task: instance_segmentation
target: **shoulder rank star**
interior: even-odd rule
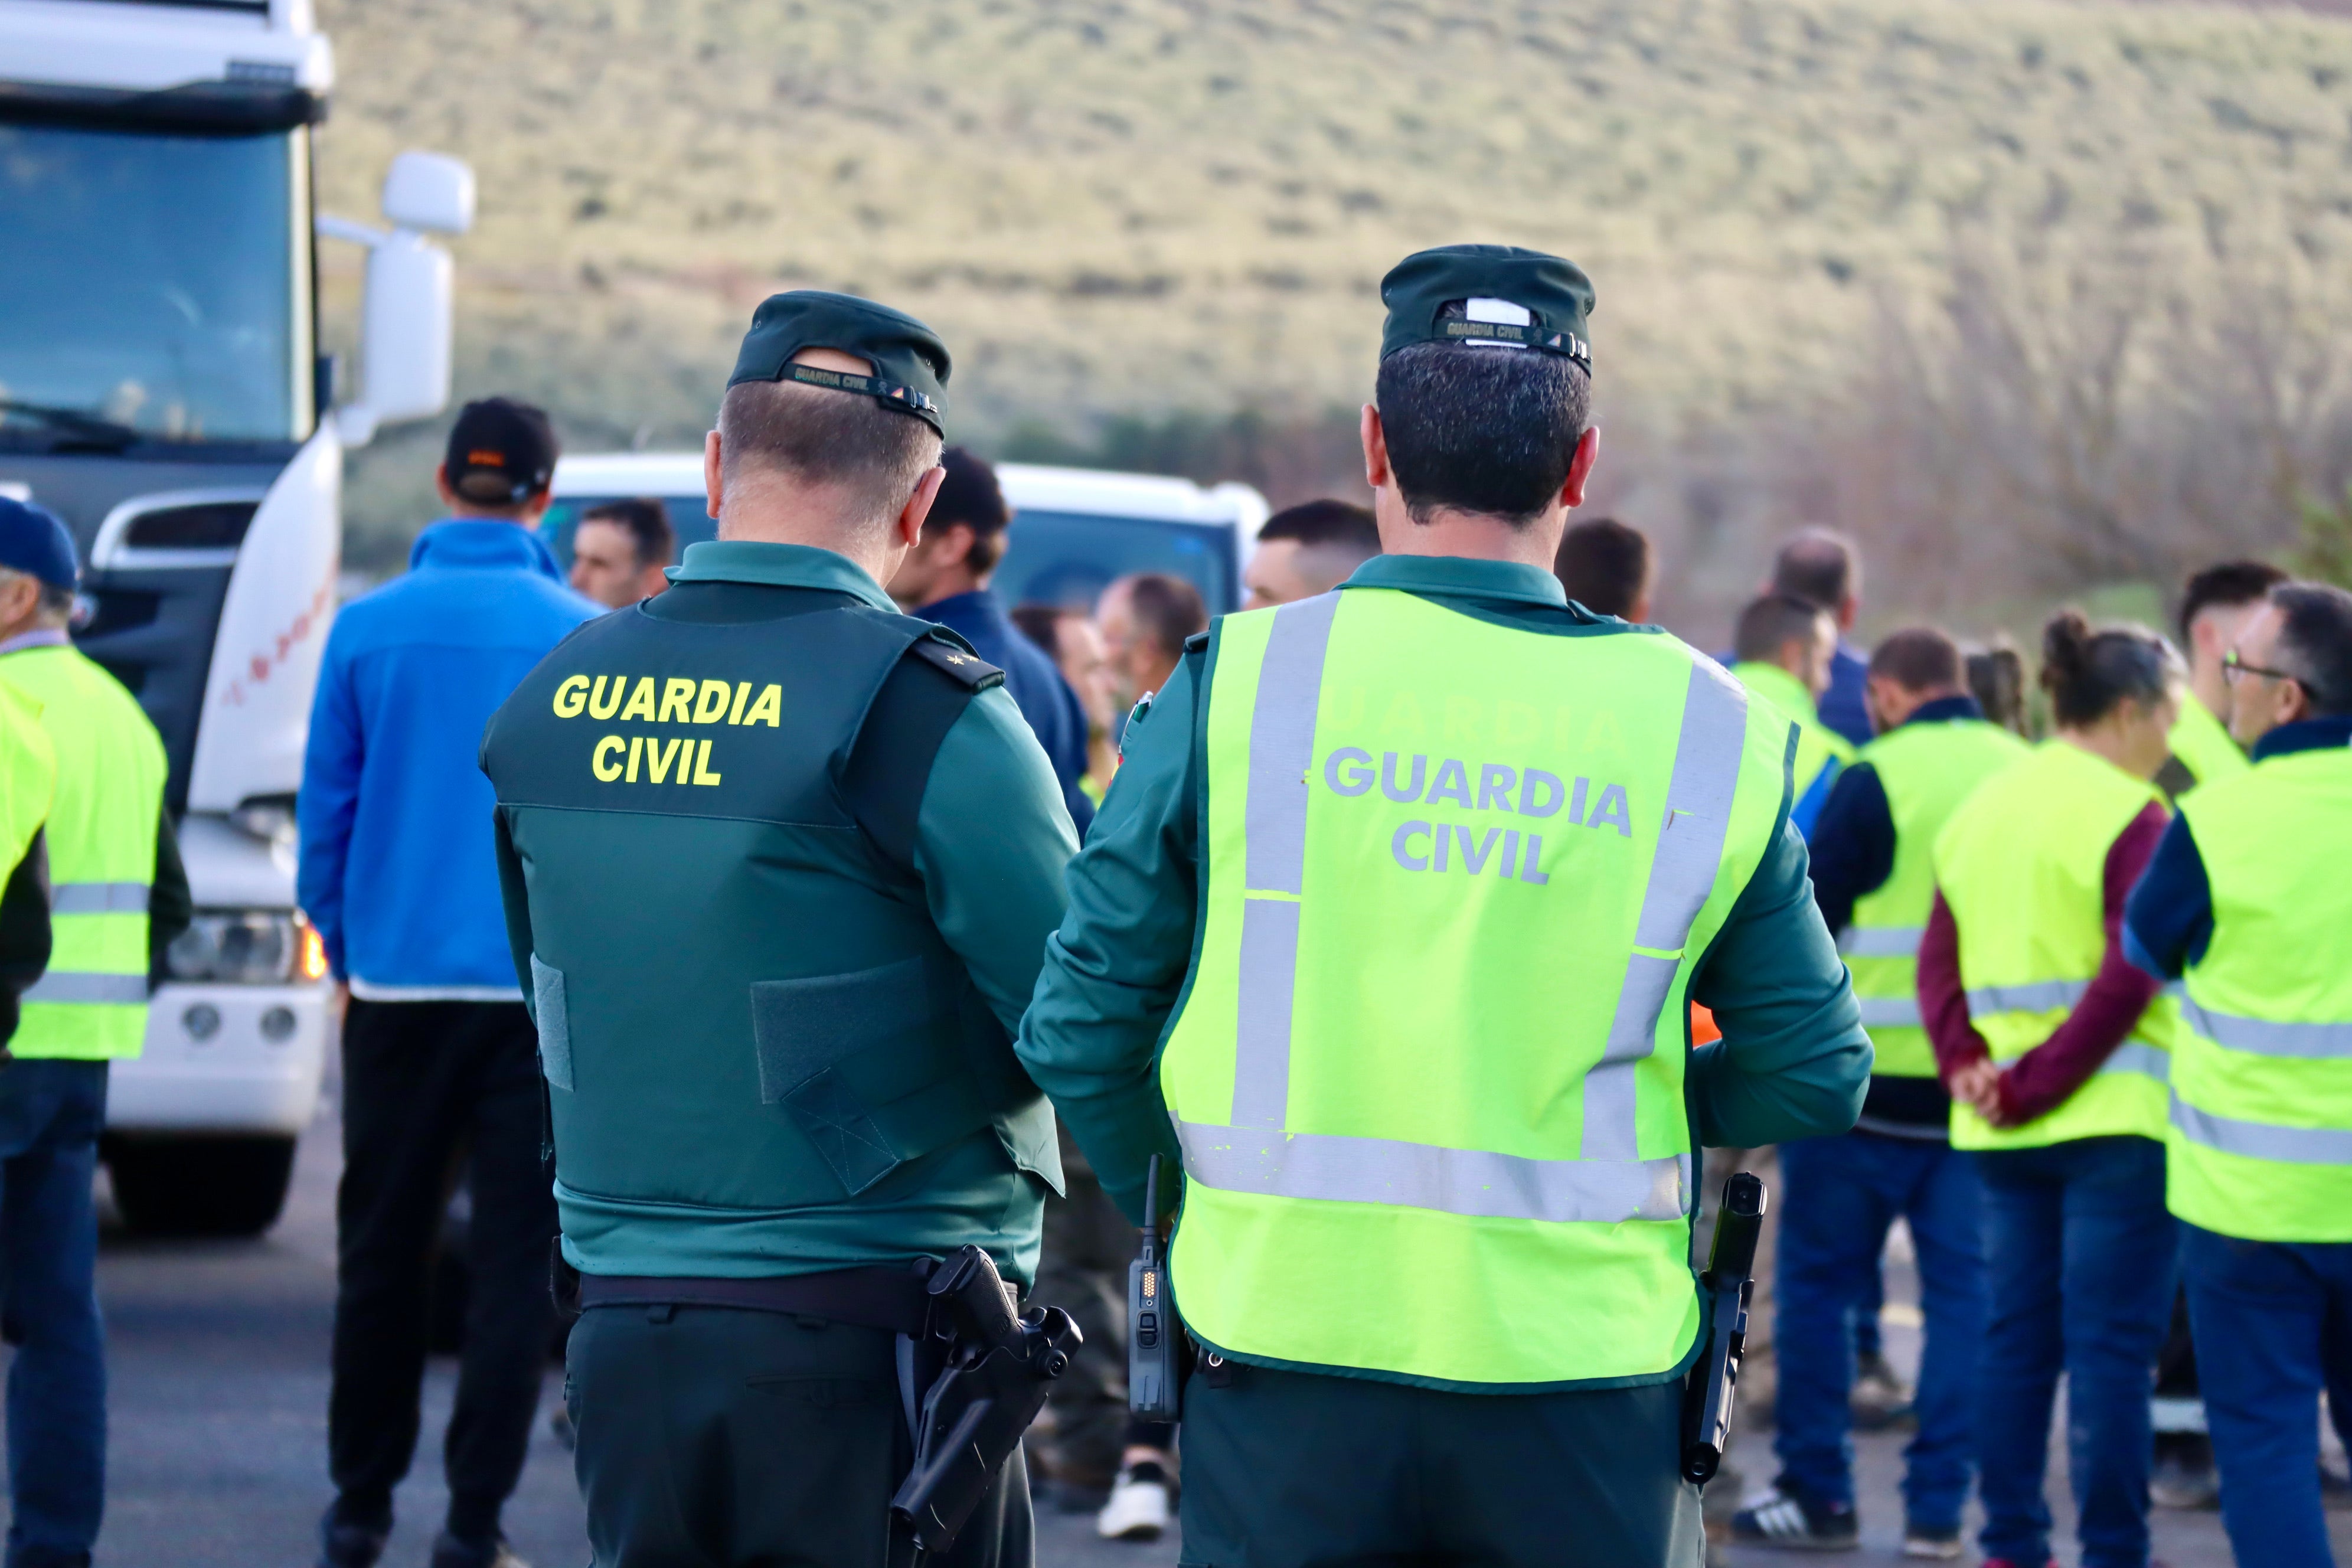
[[[945,655],[946,661],[951,665],[958,666],[976,662],[976,658],[960,652],[950,651]]]

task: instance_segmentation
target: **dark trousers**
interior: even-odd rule
[[[108,1068],[106,1062],[20,1058],[0,1068],[0,1336],[16,1351],[8,1376],[5,1410],[12,1510],[5,1558],[8,1568],[63,1568],[88,1563],[100,1524],[104,1497],[106,1430],[103,1334],[94,1281],[96,1228],[91,1193],[98,1139],[104,1121]]]
[[[1185,1387],[1181,1563],[1223,1568],[1339,1568],[1349,1564],[1470,1564],[1492,1568],[1698,1568],[1704,1551],[1698,1491],[1678,1476],[1681,1384],[1517,1395],[1454,1393],[1356,1378],[1235,1365],[1221,1388],[1197,1371]]]
[[[378,1526],[390,1523],[393,1490],[408,1470],[418,1434],[432,1260],[457,1173],[469,1172],[468,1293],[457,1394],[444,1447],[451,1532],[471,1542],[489,1536],[520,1473],[554,1323],[547,1268],[556,1222],[551,1174],[541,1159],[542,1103],[533,1026],[520,1004],[352,1000],[342,1030],[344,1170],[338,1195],[338,1276],[328,1437],[339,1520]]]
[[[594,1568],[909,1568],[913,1542],[893,1525],[887,1500],[912,1466],[912,1447],[898,1383],[895,1337],[887,1331],[782,1314],[714,1307],[608,1307],[588,1310],[572,1330],[567,1350],[566,1401],[577,1430],[576,1460]],[[1035,1557],[1026,1468],[1017,1448],[947,1554],[930,1568],[1031,1568]]]
[[[2051,1518],[2043,1490],[2055,1388],[2062,1372],[2067,1384],[2069,1468],[2085,1568],[2138,1568],[2148,1561],[2147,1489],[2153,1452],[2148,1392],[2173,1302],[2178,1247],[2177,1224],[2166,1209],[2164,1146],[2149,1139],[2117,1135],[1976,1154],[1984,1183],[1986,1256],[1990,1313],[1979,1377],[1979,1493],[1988,1518],[1979,1541],[1985,1554],[2030,1564],[2047,1562]]]
[[[2318,1483],[2317,1401],[2324,1387],[2344,1387],[2352,1378],[2352,1244],[2290,1244],[2242,1240],[2183,1225],[2182,1267],[2203,1377],[2206,1412],[2221,1479],[2222,1517],[2237,1562],[2269,1568],[2330,1568],[2334,1563]]]
[[[1857,1131],[1784,1143],[1778,1303],[1775,1443],[1789,1487],[1813,1502],[1853,1503],[1851,1393],[1857,1351],[1849,1331],[1860,1301],[1874,1291],[1887,1233],[1897,1215],[1906,1218],[1917,1254],[1927,1335],[1916,1394],[1918,1431],[1906,1450],[1904,1492],[1907,1522],[1935,1531],[1958,1529],[1975,1460],[1973,1383],[1981,1349],[1985,1313],[1979,1182],[1972,1157],[1940,1142],[1906,1140]]]

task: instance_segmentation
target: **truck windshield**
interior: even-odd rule
[[[214,135],[0,122],[0,441],[121,446],[130,441],[281,441],[299,437],[309,420],[298,399],[299,327],[293,201],[300,132]]]

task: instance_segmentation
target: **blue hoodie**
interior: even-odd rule
[[[322,935],[332,971],[363,998],[384,1000],[508,1000],[520,997],[507,939],[492,841],[493,792],[478,762],[486,723],[527,673],[576,626],[605,611],[568,589],[547,546],[529,529],[500,521],[450,520],[427,527],[414,543],[407,574],[342,608],[329,637],[312,710],[299,812],[298,901]]]

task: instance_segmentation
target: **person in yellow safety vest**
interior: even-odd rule
[[[155,729],[121,685],[70,646],[68,634],[78,575],[73,539],[61,521],[41,508],[0,497],[0,682],[34,705],[55,759],[55,789],[45,828],[53,946],[45,973],[24,992],[8,1065],[0,1070],[0,1276],[5,1276],[16,1359],[10,1369],[12,1558],[86,1563],[100,1527],[104,1489],[104,1364],[94,1280],[96,1226],[91,1191],[110,1058],[136,1055],[142,1045],[149,976],[163,945],[189,923],[189,896],[164,809],[165,754]]]
[[[2053,1396],[2062,1372],[2067,1380],[2069,1465],[2084,1563],[2122,1568],[2147,1563],[2151,1432],[2148,1389],[2174,1299],[2176,1229],[2163,1202],[2165,1079],[2180,1021],[2179,1005],[2122,953],[2123,902],[2168,820],[2153,778],[2166,763],[2185,672],[2171,645],[2145,627],[2092,626],[2070,609],[2045,626],[2041,680],[2050,698],[2056,734],[1976,787],[1946,824],[1932,851],[1937,894],[1918,953],[1918,1005],[1942,1077],[1953,1094],[1952,1144],[1974,1152],[1982,1183],[1990,1316],[1976,1382],[1985,1562],[2036,1568],[2051,1560],[2044,1477]]]
[[[2245,772],[2250,763],[2230,729],[2230,692],[2223,660],[2249,621],[2262,608],[2268,589],[2288,578],[2280,568],[2254,560],[2232,560],[2208,566],[2190,576],[2184,587],[2179,624],[2189,668],[2188,699],[2168,739],[2174,763],[2158,776],[2157,784],[2176,799],[2199,784]]]
[[[1781,1149],[1784,1190],[1778,1260],[1774,1444],[1783,1468],[1775,1485],[1733,1516],[1733,1539],[1794,1547],[1838,1545],[1855,1530],[1851,1436],[1858,1303],[1872,1298],[1888,1231],[1898,1215],[1906,1222],[1918,1262],[1926,1332],[1916,1405],[1918,1433],[1905,1453],[1906,1555],[1947,1559],[1961,1552],[1961,1516],[1975,1460],[1972,1382],[1981,1344],[1984,1312],[1979,1185],[1972,1158],[1949,1145],[1950,1104],[1919,1017],[1916,974],[1917,949],[1934,901],[1932,851],[1937,834],[1979,783],[2023,758],[2028,749],[2012,734],[1988,722],[1967,689],[1959,647],[1940,629],[1914,626],[1889,635],[1871,654],[1866,693],[1877,735],[1840,775],[1811,837],[1812,887],[1826,924],[1838,934],[1875,1055],[1870,1089],[1855,1131],[1839,1137],[1796,1140]]]
[[[2167,1145],[2168,1208],[2183,1223],[2182,1262],[2227,1533],[2240,1563],[2300,1568],[2333,1563],[2319,1484],[2315,1406],[2321,1388],[2346,1385],[2352,1316],[2352,595],[2334,586],[2285,582],[2273,586],[2227,652],[2232,736],[2253,748],[2250,770],[2201,786],[2186,799],[2126,906],[2126,950],[2151,976],[2185,979],[2184,1026],[2174,1047]]]
[[[1829,686],[1832,658],[1837,649],[1837,626],[1830,614],[1807,601],[1784,594],[1765,594],[1746,605],[1737,623],[1732,676],[1799,725],[1799,742],[1793,766],[1794,799],[1790,820],[1808,838],[1840,771],[1853,760],[1855,748],[1820,721],[1815,704]]]
[[[20,994],[35,983],[47,966],[52,945],[44,826],[55,795],[57,754],[39,721],[40,706],[0,682],[0,1066],[8,1060],[6,1046],[17,1028]]]
[[[1511,247],[1465,245],[1416,254],[1389,273],[1377,395],[1360,426],[1383,550],[1332,593],[1217,620],[1127,731],[1125,768],[1068,876],[1070,912],[1055,936],[1016,1048],[1118,1204],[1139,1221],[1150,1158],[1181,1159],[1181,1198],[1170,1261],[1173,1303],[1202,1350],[1184,1390],[1181,1520],[1187,1559],[1265,1567],[1447,1556],[1501,1564],[1696,1566],[1704,1550],[1696,1489],[1679,1479],[1681,1384],[1705,1340],[1690,1258],[1696,1144],[1753,1146],[1851,1126],[1869,1065],[1847,978],[1808,890],[1801,842],[1787,826],[1792,723],[1683,642],[1570,605],[1549,569],[1598,448],[1589,418],[1591,283],[1564,259]],[[1688,1000],[1711,1006],[1724,1039],[1687,1047]]]

